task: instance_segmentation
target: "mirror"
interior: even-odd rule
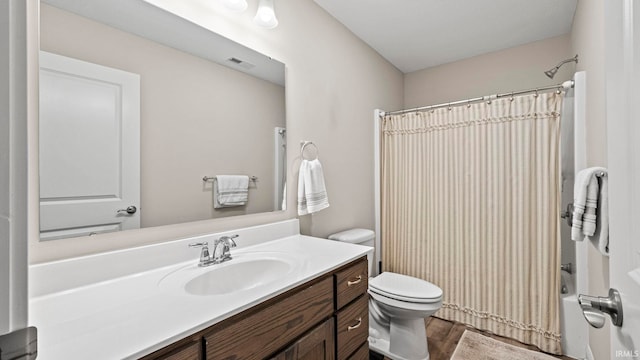
[[[41,241],[225,217],[283,210],[286,196],[286,137],[284,64],[254,51],[141,0],[41,0],[40,143]]]

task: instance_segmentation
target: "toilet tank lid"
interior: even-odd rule
[[[356,228],[329,235],[328,239],[335,240],[346,242],[358,244],[371,240],[375,238],[375,234],[373,230]]]

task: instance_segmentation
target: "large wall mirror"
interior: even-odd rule
[[[284,64],[140,0],[41,0],[40,107],[40,187],[41,241],[249,214],[283,210],[286,202],[286,144]]]

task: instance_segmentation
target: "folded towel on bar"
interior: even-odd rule
[[[571,238],[576,241],[581,241],[586,238],[590,239],[594,245],[603,255],[608,256],[608,192],[607,169],[600,167],[591,167],[577,173],[574,188],[574,206],[571,233]]]
[[[596,220],[596,228],[593,236],[589,237],[594,246],[599,250],[602,255],[609,256],[609,230],[608,197],[608,177],[605,169],[604,176],[598,176],[597,179],[599,183],[599,192],[597,209]]]
[[[302,160],[299,173],[298,190],[298,215],[305,215],[314,213],[329,207],[328,198],[325,185],[322,167],[318,159],[312,160]]]
[[[248,198],[249,177],[245,175],[217,175],[214,184],[214,208],[219,208],[239,206],[246,205]]]

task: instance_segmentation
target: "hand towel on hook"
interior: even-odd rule
[[[318,159],[310,160],[303,159],[300,167],[298,183],[298,215],[305,215],[314,213],[329,207],[328,198],[325,185],[322,167]]]

